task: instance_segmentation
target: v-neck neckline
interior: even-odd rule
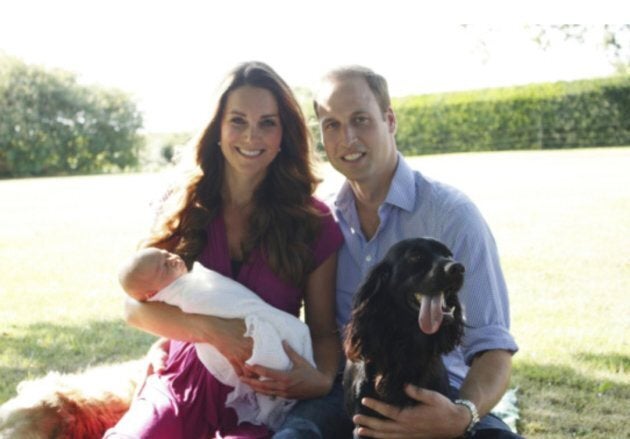
[[[239,261],[231,258],[227,234],[227,229],[223,209],[222,207],[218,213],[218,219],[219,232],[216,237],[219,239],[218,245],[218,249],[225,258],[227,262],[225,268],[229,274],[229,277],[238,281],[249,262],[244,260]],[[237,272],[235,272],[233,262],[240,262],[240,266]]]

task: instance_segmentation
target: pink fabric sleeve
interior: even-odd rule
[[[318,236],[313,245],[314,267],[316,268],[341,247],[344,241],[342,233],[329,208],[324,203],[313,197],[313,203],[317,210],[323,214],[322,219],[322,226]]]

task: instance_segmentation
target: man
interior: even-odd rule
[[[401,410],[379,401],[368,399],[365,405],[386,416],[387,420],[358,415],[353,418],[359,434],[370,437],[439,438],[458,437],[467,432],[471,437],[516,437],[502,421],[488,413],[501,398],[509,384],[512,354],[519,349],[509,332],[509,306],[507,292],[493,237],[486,223],[473,203],[462,193],[448,186],[431,180],[412,170],[397,149],[395,138],[397,122],[391,106],[385,79],[364,67],[349,67],[333,71],[326,75],[316,99],[315,108],[320,124],[324,148],[331,164],[347,178],[335,201],[335,212],[345,237],[345,243],[339,254],[337,285],[337,315],[340,328],[349,320],[352,297],[373,265],[379,262],[393,244],[405,238],[431,236],[443,242],[453,251],[455,258],[466,266],[466,281],[459,295],[466,311],[467,327],[462,346],[444,358],[451,385],[458,399],[454,402],[440,394],[408,385],[405,392],[421,404]]]

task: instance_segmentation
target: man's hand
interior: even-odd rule
[[[281,371],[272,369],[259,365],[244,365],[249,376],[241,377],[241,381],[249,385],[256,392],[271,396],[275,396],[292,399],[301,399],[312,398],[325,395],[330,389],[332,385],[332,380],[311,365],[308,361],[293,350],[287,342],[283,341],[283,348],[294,365],[290,371]]]
[[[420,404],[415,406],[402,409],[370,398],[363,398],[362,403],[366,406],[376,411],[389,419],[381,419],[360,415],[355,415],[352,420],[358,427],[358,434],[369,437],[380,438],[454,438],[462,435],[470,422],[470,414],[465,408],[454,404],[442,394],[410,385],[406,385],[405,392]]]

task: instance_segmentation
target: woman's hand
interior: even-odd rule
[[[154,373],[158,374],[165,368],[168,357],[170,344],[170,340],[166,338],[160,338],[154,342],[149,349],[145,357],[145,361],[147,362],[146,375],[147,377]]]
[[[170,340],[166,338],[160,338],[151,345],[144,358],[145,366],[138,376],[139,380],[134,392],[134,399],[136,398],[150,375],[154,374],[158,374],[165,368],[170,346]]]
[[[253,342],[252,338],[244,336],[246,330],[246,326],[243,319],[232,319],[212,318],[212,333],[209,341],[230,363],[239,377],[251,374],[245,369],[245,361],[252,356],[253,346]]]
[[[287,342],[283,341],[283,348],[294,365],[290,371],[280,371],[257,365],[245,365],[245,369],[250,376],[241,376],[241,381],[249,385],[254,391],[271,396],[276,396],[291,399],[303,399],[319,397],[328,393],[332,386],[332,379],[313,367],[308,361],[293,350]]]
[[[243,319],[224,319],[208,315],[183,313],[178,307],[159,302],[141,302],[128,297],[125,303],[125,317],[129,324],[147,332],[171,339],[194,343],[198,342],[212,344],[229,361],[238,375],[242,375],[244,362],[251,357],[253,342],[250,338],[244,337],[246,327]]]

